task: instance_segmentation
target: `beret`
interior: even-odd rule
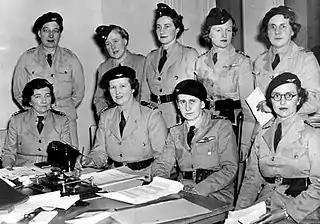
[[[171,8],[167,5],[163,3],[159,3],[157,4],[156,15],[156,20],[163,16],[167,16],[173,19],[174,18],[175,18],[179,17],[178,13],[173,9]]]
[[[102,26],[97,27],[95,31],[97,35],[101,38],[105,40],[107,40],[108,36],[112,30],[116,28],[120,28],[119,26],[113,25],[105,26],[107,25],[100,25]]]
[[[217,8],[212,8],[209,13],[207,17],[206,16],[205,24],[206,26],[221,25],[227,22],[231,19],[233,23],[233,25],[235,25],[235,21],[232,17],[225,9]]]
[[[288,83],[292,83],[296,84],[298,88],[301,88],[301,82],[299,78],[296,75],[289,72],[285,72],[277,76],[270,82],[268,87],[266,91],[266,99],[270,99],[271,98],[271,94],[274,89],[281,85]]]
[[[184,80],[177,84],[174,91],[175,97],[176,97],[180,94],[184,94],[193,96],[205,102],[207,98],[207,93],[206,89],[203,84],[195,80],[187,79],[188,80]]]
[[[278,6],[280,7],[275,7],[269,10],[265,15],[262,22],[263,22],[263,25],[266,26],[268,25],[269,21],[273,16],[278,15],[282,15],[286,18],[290,18],[294,20],[295,20],[295,14],[292,9],[288,8],[290,7],[282,6]]]
[[[103,76],[100,82],[100,87],[103,89],[107,89],[109,86],[109,82],[112,80],[122,78],[128,78],[132,80],[133,80],[136,78],[136,74],[135,70],[127,66],[117,66],[107,71]]]
[[[54,12],[48,12],[39,17],[35,22],[33,28],[33,32],[36,34],[42,27],[45,23],[51,22],[55,22],[59,25],[60,31],[61,33],[63,30],[63,20],[62,16],[58,13]]]

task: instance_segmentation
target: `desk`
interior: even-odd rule
[[[169,195],[153,203],[157,203],[163,201],[176,199],[183,198],[191,202],[201,206],[210,210],[211,212],[203,215],[199,215],[194,217],[177,220],[170,222],[165,222],[168,224],[183,224],[187,223],[206,224],[210,224],[219,222],[225,220],[228,211],[233,210],[233,206],[220,201],[216,199],[206,197],[198,195],[191,194],[186,192],[181,192],[177,195]],[[118,208],[128,207],[130,204],[106,198],[100,198],[93,198],[88,200],[89,204],[88,206],[74,206],[68,209],[67,211],[59,210],[59,214],[49,223],[51,224],[64,224],[66,220],[76,217],[76,216],[85,212],[106,210],[113,211]],[[98,223],[100,224],[120,224],[110,217]],[[23,189],[23,193],[33,194],[30,189]],[[25,224],[28,222],[21,222],[18,224]]]

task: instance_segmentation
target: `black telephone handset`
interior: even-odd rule
[[[60,141],[54,141],[50,142],[47,148],[47,150],[48,156],[47,161],[51,166],[58,167],[64,170],[69,171],[73,171],[74,169],[77,157],[81,154],[76,148],[68,144],[64,143]]]

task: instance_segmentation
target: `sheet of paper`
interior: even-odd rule
[[[121,191],[106,193],[98,193],[98,195],[120,201],[126,202],[132,204],[138,204],[146,202],[157,199],[164,196],[177,193],[183,189],[183,185],[179,182],[159,177],[155,177],[151,184],[147,185],[139,186],[127,189]]]
[[[18,221],[24,217],[24,215],[29,213],[40,207],[44,208],[45,210],[57,208],[67,209],[73,205],[76,201],[80,199],[79,195],[75,195],[62,197],[60,195],[60,191],[54,191],[56,192],[52,192],[30,196],[28,201],[25,202],[16,206],[15,207],[13,211],[7,214],[0,216],[0,220],[10,221],[10,222],[14,223]]]
[[[259,216],[260,216],[266,213],[266,206],[264,201],[249,207],[248,208],[232,212],[232,211],[229,212],[228,217],[225,222],[225,224],[236,224],[240,223],[244,224],[248,224],[254,221],[258,220]]]
[[[257,106],[259,102],[266,100],[266,98],[258,86],[246,99],[246,101],[251,109],[252,112],[257,120],[261,126],[265,125],[269,120],[273,118],[273,115],[270,113],[265,113],[257,110]]]
[[[87,223],[93,224],[97,223],[109,217],[112,213],[105,211],[99,212],[86,212],[80,215],[73,219],[65,221],[68,224],[89,224]]]
[[[31,224],[47,224],[59,213],[56,211],[42,211],[29,222]]]
[[[49,171],[35,166],[23,166],[21,167],[4,168],[0,169],[0,176],[11,180],[18,178],[18,177],[27,176],[31,178],[36,176],[37,175],[43,175]]]
[[[171,201],[163,202],[143,207],[125,210],[113,213],[111,216],[117,221],[122,224],[131,224],[152,223],[159,223],[177,220],[184,218],[210,213],[210,210],[207,209],[183,199],[178,199]]]
[[[91,173],[86,173],[88,174],[81,175],[80,179],[84,179],[92,177],[94,178],[93,180],[94,184],[99,185],[97,186],[103,185],[108,183],[112,183],[125,180],[132,179],[136,178],[141,177],[140,175],[132,174],[124,172],[118,169],[110,169],[108,170],[95,172]]]

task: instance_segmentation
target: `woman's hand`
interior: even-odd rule
[[[82,167],[90,167],[97,168],[97,166],[92,158],[88,157],[84,158],[84,159],[82,163]]]
[[[257,105],[256,107],[258,111],[260,111],[266,113],[270,113],[272,112],[271,108],[267,106],[267,102],[264,100],[265,101],[260,101]]]
[[[250,223],[253,224],[258,224],[275,223],[288,217],[286,210],[282,209],[277,209],[273,210],[264,214],[265,215],[260,216],[258,220]]]

